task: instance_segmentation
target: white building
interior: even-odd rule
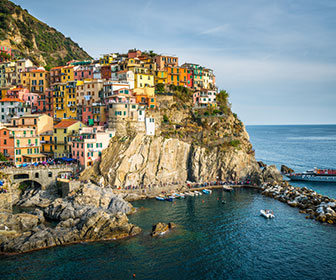
[[[0,122],[4,122],[6,123],[10,122],[13,117],[20,117],[24,115],[24,114],[28,114],[31,113],[31,107],[27,106],[24,101],[21,100],[16,98],[2,98],[4,99],[0,99]]]
[[[155,119],[152,117],[145,117],[146,134],[147,135],[154,136],[155,134]]]

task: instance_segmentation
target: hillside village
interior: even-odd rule
[[[43,67],[34,65],[30,59],[14,57],[10,48],[1,47],[0,78],[0,151],[7,161],[17,166],[46,162],[53,159],[61,158],[78,162],[85,168],[91,165],[100,158],[103,149],[107,148],[111,137],[125,132],[125,123],[131,123],[137,132],[142,132],[148,135],[156,135],[156,130],[162,122],[157,113],[161,108],[157,98],[174,95],[178,92],[185,95],[182,99],[187,101],[194,108],[217,108],[216,97],[218,91],[213,70],[196,64],[186,63],[180,65],[178,56],[159,55],[134,49],[129,50],[127,54],[114,53],[105,55],[98,60],[82,61],[70,61],[65,65],[52,68],[49,71]],[[163,122],[168,120],[165,114]]]

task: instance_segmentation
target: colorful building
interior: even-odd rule
[[[0,127],[0,153],[1,153],[6,157],[8,161],[10,161],[14,162],[14,157],[15,153],[14,148],[14,138],[15,137],[11,136],[11,131],[9,128],[5,127]]]
[[[64,83],[71,81],[74,81],[74,66],[65,66],[61,68],[61,82]]]
[[[54,108],[53,104],[54,100],[53,95],[53,91],[50,89],[45,89],[47,90],[43,93],[40,93],[38,97],[37,105],[37,109],[36,112],[40,114],[43,113],[44,113],[51,117],[54,117]]]
[[[10,143],[11,146],[7,145],[6,149],[8,150],[9,158],[11,161],[12,159],[17,166],[24,163],[28,163],[41,162],[46,160],[46,156],[40,153],[40,139],[36,134],[34,129],[30,128],[8,128],[7,130],[3,130],[2,135],[4,136],[7,143]],[[6,131],[6,135],[4,135],[4,131]],[[13,158],[11,151],[13,151]]]
[[[163,70],[156,70],[155,73],[154,82],[155,80],[155,85],[160,84],[168,84],[168,75],[167,71]]]
[[[19,116],[23,116],[24,114],[31,113],[31,108],[22,101],[23,100],[12,98],[3,98],[1,99],[0,100],[0,122],[4,122],[6,123],[10,122],[13,117]]]
[[[37,136],[38,136],[42,133],[53,130],[53,118],[45,114],[39,114],[41,115],[35,114],[28,114],[26,115],[12,118],[11,122],[11,126],[13,127],[24,128],[34,129]]]
[[[54,126],[54,155],[56,158],[59,157],[70,157],[71,155],[71,146],[70,148],[69,143],[71,140],[71,136],[78,132],[82,127],[86,126],[81,122],[77,120],[67,119],[68,120],[63,120]]]
[[[93,165],[95,161],[99,160],[101,157],[102,151],[108,147],[110,140],[115,134],[114,130],[104,130],[104,127],[85,127],[81,129],[73,136],[70,144],[72,152],[72,158],[77,159],[82,166],[86,168]]]
[[[172,66],[168,66],[167,69],[168,76],[167,83],[171,85],[179,86],[180,84],[180,68],[178,67]]]
[[[134,71],[134,88],[141,88],[150,87],[154,87],[154,77],[153,73],[149,69],[143,68],[135,68]]]
[[[196,91],[193,95],[193,106],[199,108],[215,107],[217,106],[216,98],[217,92],[216,90],[211,90],[203,89],[200,91]]]
[[[63,66],[58,66],[60,67],[55,67],[50,69],[50,84],[52,85],[56,83],[61,83],[62,79],[61,76],[62,78],[62,70]]]
[[[41,93],[45,91],[49,86],[49,81],[50,77],[49,76],[49,72],[41,69],[37,69],[26,72],[28,71],[22,72],[20,74],[20,78],[22,82],[22,86],[28,88],[30,92],[34,92]]]
[[[187,69],[189,68],[180,67],[180,85],[182,85],[186,87],[191,88],[193,87],[192,70]]]
[[[178,61],[178,57],[174,56],[171,56],[159,55],[154,57],[154,60],[157,66],[157,70],[164,70],[168,68],[169,66],[172,67],[177,67],[179,66]]]

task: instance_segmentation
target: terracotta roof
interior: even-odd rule
[[[54,67],[49,70],[63,69],[62,68],[64,67],[62,66],[57,66],[59,67]]]
[[[0,102],[20,102],[24,103],[25,102],[20,99],[16,98],[2,98],[1,100],[0,98]]]
[[[72,125],[80,121],[76,120],[68,119],[66,120],[62,120],[61,122],[54,126],[54,128],[67,128]]]
[[[46,70],[36,69],[37,70],[33,70],[30,72],[34,73],[38,73],[47,72]]]

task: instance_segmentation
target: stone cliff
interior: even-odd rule
[[[251,179],[255,181],[260,181],[260,169],[255,159],[253,150],[243,123],[231,111],[224,113],[214,109],[207,109],[197,110],[193,109],[187,100],[183,101],[178,96],[158,96],[159,110],[149,113],[155,116],[155,120],[159,125],[155,136],[147,136],[142,133],[130,132],[114,137],[109,146],[103,153],[101,162],[83,173],[82,179],[90,179],[106,186],[153,185],[162,186],[174,183],[182,184],[187,181],[196,182],[205,182],[223,180],[238,180]]]

